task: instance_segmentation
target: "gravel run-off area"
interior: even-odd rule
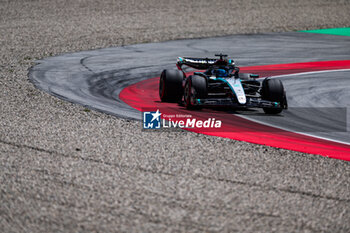
[[[39,59],[64,53],[122,45],[162,41],[185,38],[197,38],[223,35],[289,31],[350,26],[350,2],[346,0],[324,0],[208,1],[168,1],[143,0],[113,1],[104,0],[50,1],[0,0],[0,232],[6,232],[137,231],[147,232],[180,231],[190,232],[194,231],[285,232],[299,231],[308,232],[350,232],[350,166],[348,162],[220,138],[211,137],[182,131],[153,133],[142,132],[140,122],[114,117],[63,101],[36,89],[28,80],[28,69]]]

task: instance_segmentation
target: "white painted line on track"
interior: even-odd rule
[[[279,126],[278,126],[268,123],[260,121],[261,120],[252,119],[246,116],[235,114],[234,115],[253,122],[279,129],[291,132],[298,134],[312,137],[334,142],[343,144],[350,145],[350,143],[342,141],[329,138],[319,136],[311,134],[311,133],[296,132],[286,128]]]
[[[272,79],[277,78],[281,78],[293,76],[297,76],[313,74],[320,73],[338,72],[345,71],[350,71],[350,69],[334,69],[332,70],[328,70],[314,71],[298,73],[288,74],[284,75],[268,76],[263,77],[256,79],[259,80],[263,79],[267,77],[268,77]]]
[[[310,133],[296,132],[291,130],[284,127],[278,126],[268,123],[258,120],[249,118],[249,117],[237,114],[234,114],[234,115],[242,118],[248,120],[264,125],[272,127],[291,132],[298,134],[312,137],[325,140],[343,144],[348,145],[350,145],[350,142],[340,141],[342,140],[337,140],[325,137],[318,136]],[[334,70],[330,70],[314,71],[306,72],[290,74],[273,76],[268,76],[260,78],[258,78],[259,80],[268,77],[273,79],[276,78],[281,78],[293,76],[310,75],[308,74],[326,73],[337,72],[346,71],[350,71],[350,69],[332,69]]]

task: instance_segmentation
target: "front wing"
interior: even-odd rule
[[[199,106],[229,106],[236,107],[257,108],[279,108],[284,107],[279,102],[275,102],[253,98],[247,98],[247,100],[245,104],[240,104],[232,100],[232,98],[209,98],[207,99],[195,99],[194,104],[194,105]]]

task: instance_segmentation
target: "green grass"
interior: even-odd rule
[[[310,30],[304,30],[299,32],[302,32],[313,33],[328,34],[335,35],[346,36],[350,36],[350,28],[329,28],[331,29],[326,29]]]

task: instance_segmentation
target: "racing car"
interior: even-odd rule
[[[159,95],[162,102],[177,102],[184,105],[188,109],[199,109],[203,107],[218,106],[230,106],[238,108],[262,108],[266,114],[279,114],[284,109],[288,109],[286,94],[282,82],[277,79],[266,78],[262,81],[258,80],[259,75],[246,73],[240,73],[239,67],[237,67],[232,59],[228,59],[226,54],[215,54],[216,58],[202,58],[178,57],[176,70],[167,69],[162,71],[159,83]],[[191,75],[186,76],[183,69],[183,65],[199,70]]]

